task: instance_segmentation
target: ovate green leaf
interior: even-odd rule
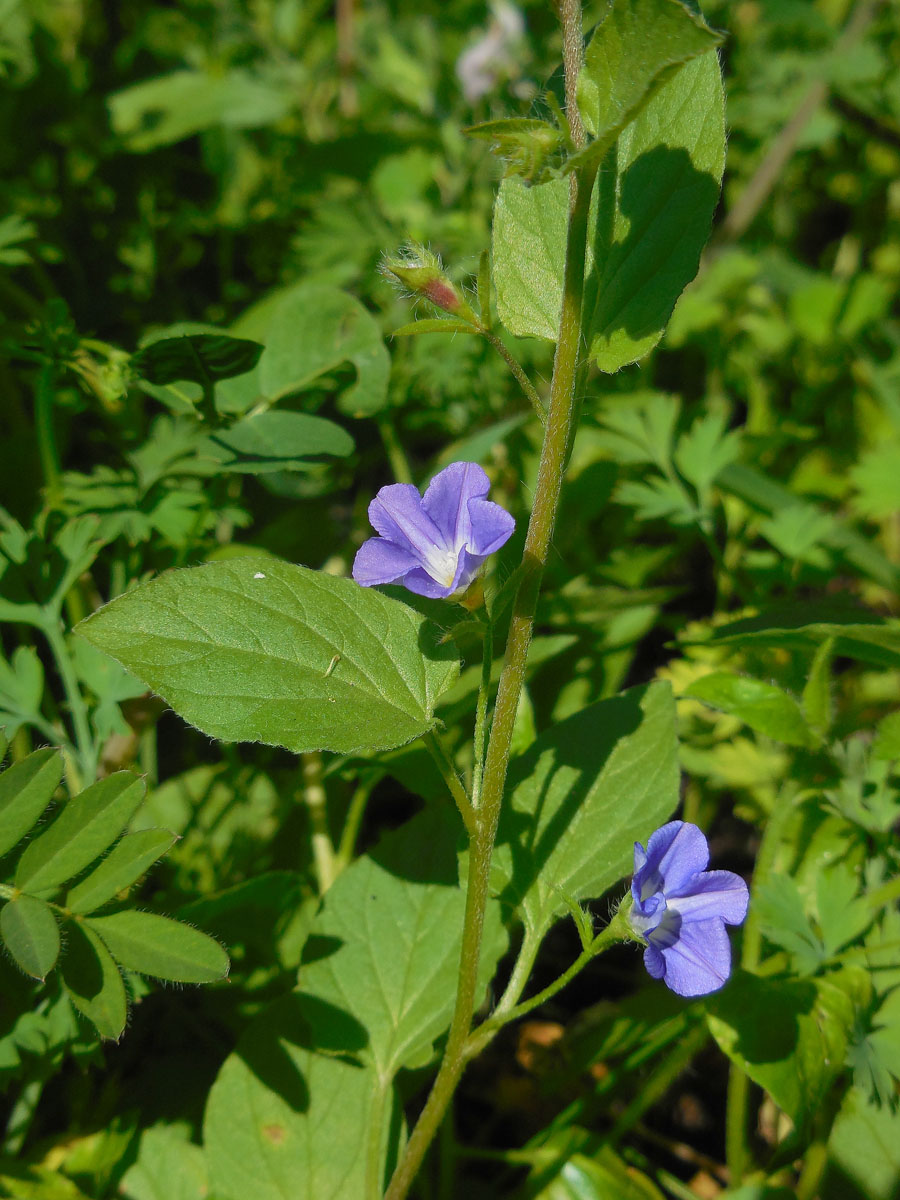
[[[615,172],[602,168],[598,175],[596,219],[592,233],[594,269],[585,286],[584,327],[593,360],[603,372],[614,372],[644,356],[660,339],[679,295],[696,273],[702,248],[707,239],[724,169],[724,101],[719,61],[714,50],[686,64],[661,88],[620,136],[615,148]]]
[[[21,894],[6,902],[0,910],[0,934],[9,952],[22,970],[32,977],[43,980],[54,966],[59,955],[60,943],[59,929],[54,914],[46,903],[29,895]]]
[[[219,944],[204,933],[180,922],[155,914],[136,911],[124,911],[110,915],[90,918],[84,924],[98,934],[117,961],[127,969],[162,979],[188,983],[213,982],[227,975],[229,964],[228,956]]]
[[[298,752],[320,748],[347,753],[365,748],[388,749],[412,740],[432,727],[435,701],[454,678],[459,663],[450,647],[430,648],[427,622],[410,607],[357,584],[269,558],[244,558],[168,573],[112,602],[79,626],[79,632],[119,661],[161,695],[183,717],[209,735],[226,740],[262,741]]]
[[[72,878],[87,866],[114,842],[132,817],[143,799],[144,781],[129,772],[122,771],[103,779],[68,801],[51,826],[26,848],[19,861],[15,877],[16,886],[35,892],[55,887]]]

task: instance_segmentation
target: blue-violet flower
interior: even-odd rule
[[[398,582],[414,593],[432,598],[445,598],[465,592],[488,556],[500,548],[514,532],[515,520],[502,507],[485,499],[491,483],[479,464],[457,461],[438,473],[430,483],[423,496],[411,484],[393,484],[381,488],[368,508],[369,519],[379,536],[368,539],[357,552],[352,570],[353,578],[364,587]]]
[[[674,820],[655,831],[649,838],[646,851],[640,843],[635,843],[630,921],[633,929],[648,942],[644,955],[645,966],[652,978],[661,978],[672,991],[687,997],[703,995],[719,989],[727,980],[731,967],[731,951],[725,924],[739,925],[746,916],[749,897],[747,885],[738,875],[725,870],[708,871],[709,849],[705,836],[696,825]]]

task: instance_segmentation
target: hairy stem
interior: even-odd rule
[[[444,745],[435,731],[431,730],[424,737],[425,744],[457,806],[470,837],[474,836],[477,829],[477,820],[474,808],[466,790]]]
[[[588,167],[572,173],[573,203],[568,228],[562,309],[546,425],[534,501],[523,557],[524,569],[514,605],[485,764],[476,830],[471,840],[467,880],[466,903],[455,1008],[441,1065],[429,1096],[386,1194],[386,1200],[404,1200],[448,1106],[466,1061],[466,1046],[476,1002],[478,970],[492,856],[504,791],[509,754],[543,571],[548,557],[565,471],[569,433],[576,406],[576,378],[581,337],[585,255],[589,207],[596,168]],[[562,8],[564,49],[568,75],[577,78],[582,53],[581,10],[578,0],[565,0]]]
[[[493,655],[493,627],[489,620],[484,627],[484,635],[481,677],[476,708],[473,775],[472,788],[472,805],[475,810],[479,809],[483,778],[487,725],[487,711]]]
[[[482,335],[504,360],[532,406],[533,411],[543,425],[547,421],[544,403],[520,364],[510,352],[500,338],[488,329],[482,329]]]

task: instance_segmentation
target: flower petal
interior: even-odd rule
[[[648,945],[644,952],[644,965],[650,976],[655,979],[661,979],[665,976],[666,966],[665,960],[661,951],[652,945]]]
[[[486,557],[500,548],[509,538],[515,530],[515,519],[497,503],[481,499],[469,500],[470,532],[468,540],[468,548],[476,555]]]
[[[355,557],[352,570],[353,579],[362,586],[370,587],[398,581],[419,565],[418,559],[410,550],[379,537],[374,537],[367,540],[360,548]]]
[[[683,920],[691,922],[717,916],[729,924],[740,924],[746,917],[749,899],[749,890],[744,880],[733,872],[721,870],[700,873],[695,877],[680,891],[667,890],[667,898],[670,908],[677,912]]]
[[[446,586],[436,580],[424,569],[418,566],[397,581],[412,592],[433,599],[444,599],[448,597],[456,590],[452,583]]]
[[[650,836],[647,845],[646,860],[635,873],[633,884],[633,895],[645,897],[661,889],[666,893],[683,889],[696,874],[705,870],[709,860],[708,844],[701,830],[695,825],[681,821],[672,821],[657,830]]]
[[[651,936],[651,948],[655,948],[664,960],[665,970],[662,977],[669,988],[681,996],[690,997],[705,995],[722,987],[729,977],[731,966],[731,948],[724,922],[716,917],[706,920],[684,922],[676,932],[664,925]],[[659,933],[665,928],[664,940],[671,944],[660,945]]]
[[[458,550],[471,543],[472,527],[470,515],[470,501],[484,499],[490,488],[490,482],[485,472],[478,464],[466,462],[455,462],[437,474],[430,483],[421,501],[422,508],[444,535],[447,546]]]
[[[442,551],[447,548],[446,539],[423,507],[423,501],[416,488],[410,484],[392,484],[381,488],[369,506],[368,513],[371,524],[382,537],[412,552],[421,564],[437,549]]]

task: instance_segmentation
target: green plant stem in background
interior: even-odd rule
[[[469,836],[474,836],[477,830],[477,817],[471,801],[439,736],[432,730],[425,735],[424,742],[447,786],[461,815]]]
[[[336,856],[336,869],[338,874],[346,868],[354,859],[356,842],[369,799],[375,782],[374,778],[359,783],[352,796],[341,834]]]
[[[321,752],[310,752],[301,755],[302,784],[301,798],[309,816],[314,866],[320,895],[324,895],[336,877],[338,870],[336,865],[334,848],[328,824],[327,807],[327,795],[322,782],[323,770]]]
[[[414,483],[411,468],[403,446],[397,434],[390,408],[386,408],[376,416],[376,421],[388,461],[396,482],[401,483]]]
[[[547,417],[545,405],[520,364],[510,352],[500,338],[489,330],[482,328],[482,335],[504,360],[525,394],[541,424],[545,424]]]
[[[56,386],[56,372],[54,364],[48,361],[42,365],[39,372],[35,394],[35,432],[45,486],[49,492],[55,492],[59,489],[60,467],[55,433],[53,412]]]
[[[78,784],[73,795],[95,780],[97,765],[97,750],[91,734],[86,703],[80,689],[73,665],[59,621],[49,615],[41,627],[52,652],[63,686],[74,730],[79,780],[70,779],[70,784]]]
[[[560,332],[555,356],[548,417],[523,559],[524,570],[515,601],[487,752],[476,833],[471,840],[467,880],[466,904],[456,1001],[444,1056],[430,1094],[387,1191],[385,1200],[404,1200],[452,1098],[466,1060],[465,1050],[474,1010],[485,911],[488,900],[491,862],[504,791],[508,760],[543,571],[548,556],[562,488],[570,428],[576,405],[575,387],[581,332],[588,213],[596,166],[572,173],[573,204],[568,227]],[[561,12],[567,73],[576,77],[582,59],[581,8],[579,0],[563,0]]]

